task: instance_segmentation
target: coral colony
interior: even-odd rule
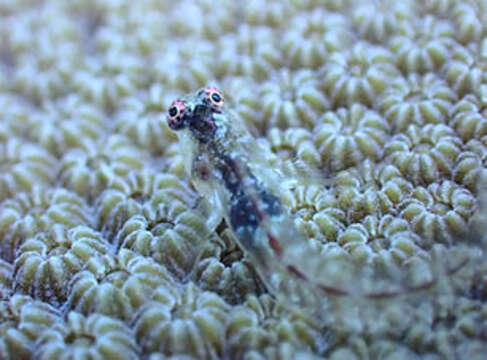
[[[483,0],[363,0],[266,0],[100,1],[0,1],[0,359],[65,359],[74,357],[100,359],[487,359],[487,263],[486,259],[487,175],[487,2]]]

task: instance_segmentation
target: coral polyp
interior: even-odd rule
[[[147,303],[136,316],[135,325],[135,332],[137,340],[143,350],[149,352],[160,351],[168,355],[186,354],[202,358],[221,356],[223,349],[222,341],[225,329],[225,321],[230,307],[217,296],[211,293],[198,291],[192,284],[188,284],[179,296],[166,298],[165,289],[159,289],[152,302]]]
[[[259,93],[260,100],[264,117],[268,128],[274,127],[285,128],[304,123],[310,126],[315,125],[318,121],[319,114],[325,110],[327,103],[327,99],[324,93],[319,90],[318,83],[314,77],[312,72],[305,70],[292,73],[284,69],[279,75],[278,81],[268,82],[264,83]]]
[[[369,110],[365,107],[359,104],[355,104],[348,109],[341,108],[334,112],[326,112],[320,119],[321,124],[315,130],[315,143],[318,151],[321,155],[323,163],[328,167],[335,171],[359,164],[364,158],[370,158],[377,161],[382,155],[384,150],[384,146],[390,131],[390,127],[384,118],[376,112]]]
[[[392,137],[385,147],[385,153],[392,163],[397,166],[404,175],[410,180],[417,184],[423,182],[430,183],[443,177],[450,177],[453,171],[454,164],[462,148],[462,141],[456,135],[452,128],[441,124],[437,125],[429,124],[423,127],[412,125],[408,128],[406,133],[399,134]]]
[[[46,331],[39,337],[35,354],[36,357],[44,359],[56,359],[62,356],[75,356],[75,354],[80,356],[97,358],[106,357],[117,357],[121,359],[133,359],[138,356],[139,350],[128,327],[121,322],[100,314],[93,314],[87,317],[75,312],[69,312],[66,322],[59,322]]]
[[[373,104],[375,100],[386,88],[389,82],[397,78],[398,71],[393,62],[393,57],[391,53],[382,47],[371,45],[364,42],[358,42],[346,51],[340,52],[335,52],[330,55],[319,72],[323,79],[322,87],[330,98],[334,107],[345,106],[350,106],[355,103],[360,103],[369,106]]]
[[[394,131],[403,132],[412,124],[419,125],[423,125],[429,123],[444,123],[456,98],[454,91],[440,78],[432,73],[421,76],[415,73],[411,73],[407,79],[401,78],[395,80],[382,96],[379,105],[381,112],[389,122]]]
[[[475,207],[475,201],[473,195],[467,190],[449,181],[442,181],[444,182],[431,184],[427,187],[418,187],[412,194],[412,198],[406,199],[400,204],[401,216],[410,222],[412,226],[424,239],[429,245],[436,241],[450,243],[457,237],[465,234],[467,224],[469,217],[473,214]]]
[[[404,72],[410,72],[423,73],[440,68],[450,56],[450,51],[454,44],[452,37],[454,33],[454,25],[447,21],[437,19],[428,14],[425,18],[403,24],[399,29],[399,34],[391,40],[391,49],[397,58],[397,66]]]
[[[363,2],[353,9],[352,14],[352,21],[359,35],[371,42],[381,43],[398,33],[403,25],[413,16],[411,2],[399,2],[387,0],[378,2]]]
[[[284,33],[283,46],[283,52],[287,61],[292,68],[316,68],[324,64],[328,54],[343,48],[352,41],[352,34],[344,18],[341,14],[328,12],[318,8],[309,13],[302,13],[294,17],[288,31]]]
[[[131,320],[136,309],[145,303],[144,299],[152,295],[156,288],[160,286],[175,287],[173,279],[167,270],[153,261],[126,250],[120,252],[120,257],[116,258],[111,255],[90,259],[86,264],[83,271],[78,272],[69,282],[69,297],[65,303],[68,308],[86,314],[95,312],[118,318],[122,320]]]
[[[470,94],[480,95],[485,81],[485,70],[487,62],[487,57],[485,54],[487,47],[487,41],[484,40],[480,43],[474,43],[467,47],[457,46],[453,49],[452,59],[449,63],[444,65],[445,77],[451,87],[457,94],[460,97]]]
[[[14,196],[17,192],[24,191],[31,191],[36,184],[48,185],[52,184],[57,175],[55,171],[55,158],[39,145],[32,143],[27,143],[20,138],[13,137],[4,142],[0,143],[0,199],[5,199]]]

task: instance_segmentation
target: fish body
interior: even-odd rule
[[[284,236],[297,236],[294,227],[289,231],[292,222],[285,211],[279,195],[280,187],[284,181],[282,173],[277,165],[276,157],[264,146],[254,139],[242,123],[229,111],[225,109],[223,93],[212,87],[207,87],[173,102],[169,109],[168,122],[170,128],[176,131],[180,140],[181,150],[185,157],[186,170],[199,194],[209,203],[211,211],[206,224],[214,230],[224,218],[244,252],[257,263],[261,274],[273,272],[283,255],[283,246],[281,242]]]
[[[178,134],[187,172],[195,188],[208,207],[207,226],[214,231],[224,219],[239,245],[251,262],[268,290],[289,305],[299,305],[298,309],[310,311],[311,318],[319,322],[357,325],[355,312],[350,313],[350,309],[364,309],[365,315],[360,319],[371,327],[384,312],[384,299],[407,296],[413,299],[423,296],[425,291],[433,288],[438,278],[452,275],[465,265],[466,261],[451,269],[440,270],[418,283],[409,275],[407,266],[403,268],[392,264],[386,266],[354,262],[346,256],[338,257],[319,250],[297,231],[293,218],[287,212],[279,196],[288,180],[288,175],[272,152],[253,137],[237,117],[225,108],[223,94],[214,87],[207,87],[173,102],[168,111],[168,126]],[[363,299],[370,300],[364,308]],[[320,181],[321,185],[326,186],[326,181]]]
[[[287,213],[279,196],[288,180],[275,155],[253,137],[237,117],[225,108],[223,94],[215,88],[207,87],[173,102],[168,111],[168,126],[178,134],[187,172],[195,188],[210,207],[207,224],[211,230],[215,230],[224,218],[241,248],[254,264],[262,280],[270,290],[294,296],[299,304],[318,294],[318,305],[323,301],[323,295],[341,296],[353,293],[372,298],[380,298],[403,294],[408,289],[397,286],[384,290],[379,285],[378,289],[367,293],[361,290],[354,264],[345,259],[336,259],[330,262],[320,255],[296,229],[293,218]],[[361,281],[366,287],[373,288],[374,279],[370,278],[367,282]]]

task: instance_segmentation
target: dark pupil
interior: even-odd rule
[[[176,116],[177,112],[178,112],[176,107],[174,106],[170,108],[169,111],[169,115],[172,117]]]
[[[212,93],[211,97],[213,101],[217,103],[221,101],[221,99],[220,95],[216,93]]]

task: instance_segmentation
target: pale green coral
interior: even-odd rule
[[[3,238],[1,249],[2,258],[12,261],[15,257],[16,253],[27,238],[34,237],[42,232],[56,232],[57,229],[69,229],[81,224],[90,224],[91,215],[88,207],[84,200],[72,193],[62,188],[54,189],[48,189],[41,187],[35,187],[31,193],[19,193],[14,198],[7,200],[2,203],[0,216],[2,227],[1,231]]]
[[[66,303],[67,308],[75,310],[85,314],[89,314],[95,312],[122,319],[127,321],[132,319],[136,309],[143,305],[147,298],[151,296],[155,289],[160,286],[172,287],[176,286],[171,275],[164,266],[158,265],[155,261],[126,250],[122,250],[117,257],[106,255],[102,257],[94,257],[88,261],[84,267],[84,271],[78,272],[71,280],[69,286],[69,297]]]
[[[414,20],[410,22],[403,22],[399,30],[399,34],[391,40],[391,49],[396,56],[397,67],[404,72],[413,72],[422,73],[439,69],[450,56],[450,50],[454,43],[452,39],[454,32],[454,27],[450,22],[438,19],[430,15],[428,15],[422,19]]]
[[[281,128],[287,128],[292,126],[296,126],[303,123],[311,127],[318,122],[319,114],[323,112],[327,105],[327,101],[326,96],[318,89],[318,83],[313,72],[306,70],[299,71],[292,73],[286,69],[276,75],[278,78],[263,84],[258,94],[262,105],[264,120],[268,128],[276,127]]]
[[[443,80],[433,73],[429,73],[422,76],[412,72],[407,79],[401,78],[396,79],[384,93],[379,103],[380,110],[392,126],[394,131],[405,131],[411,124],[421,125],[429,123],[440,123],[445,122],[447,117],[456,98],[454,91],[448,87],[444,80]]]
[[[4,142],[0,143],[0,199],[5,199],[14,196],[16,192],[24,191],[31,191],[36,184],[50,185],[54,182],[56,175],[56,171],[55,158],[39,145],[33,143],[29,143],[20,138],[15,137],[11,137]]]
[[[437,125],[429,124],[422,127],[410,125],[406,132],[393,136],[385,147],[385,153],[390,162],[396,166],[406,178],[416,184],[429,183],[445,177],[447,178],[452,175],[453,167],[462,147],[462,142],[451,128],[445,125],[439,124]]]
[[[289,25],[288,30],[284,34],[282,51],[285,59],[291,68],[317,68],[324,64],[328,55],[338,50],[342,49],[352,42],[353,37],[346,20],[344,16],[338,13],[329,12],[321,8],[317,8],[309,13],[301,13],[294,17]]]
[[[455,181],[469,189],[471,191],[476,192],[479,180],[481,175],[486,173],[486,168],[485,159],[477,154],[471,151],[467,151],[460,154],[457,159],[457,163],[453,174]]]
[[[98,314],[93,314],[87,317],[74,312],[70,312],[67,317],[66,323],[58,323],[47,330],[38,338],[37,347],[34,357],[41,359],[67,359],[78,356],[96,359],[134,359],[138,356],[139,350],[134,340],[131,330],[118,320]]]
[[[79,148],[87,148],[102,135],[105,117],[101,110],[92,104],[84,101],[77,95],[72,94],[52,102],[48,102],[43,105],[43,109],[36,114],[32,114],[28,120],[28,127],[27,134],[51,153],[56,156],[60,156],[65,153],[70,149]]]
[[[274,128],[269,133],[269,140],[272,151],[276,153],[281,159],[293,159],[297,158],[315,166],[317,166],[321,163],[320,155],[313,142],[313,136],[311,132],[302,128],[290,128],[284,131]]]
[[[148,157],[146,152],[133,146],[127,138],[121,135],[115,134],[110,137],[93,141],[86,141],[83,147],[78,147],[65,152],[60,162],[60,179],[63,185],[68,188],[73,190],[79,194],[86,196],[90,199],[94,198],[113,183],[122,179],[132,171],[142,169],[144,165],[144,160]]]
[[[201,258],[197,266],[193,269],[196,281],[203,290],[213,291],[219,293],[226,302],[233,304],[241,303],[249,294],[261,293],[262,289],[261,282],[254,275],[254,271],[250,262],[245,259],[242,252],[235,243],[231,230],[227,228],[209,241],[202,250]]]
[[[366,160],[361,167],[349,169],[338,173],[336,177],[336,197],[340,208],[347,214],[347,218],[353,221],[360,220],[367,215],[383,214],[388,213],[393,214],[397,214],[397,205],[409,196],[413,188],[413,184],[402,176],[400,171],[396,166],[384,164],[374,164],[370,160]]]
[[[136,251],[144,256],[148,256],[168,267],[181,278],[189,273],[201,248],[210,237],[210,233],[200,215],[191,209],[182,201],[184,193],[168,186],[168,190],[156,192],[143,209],[144,216],[135,215],[124,220],[124,224],[115,238],[117,248],[126,248]]]
[[[274,304],[269,297],[264,296],[260,298],[249,297],[246,303],[242,306],[237,307],[230,313],[226,336],[229,339],[226,352],[235,356],[245,358],[245,354],[252,351],[254,349],[267,348],[285,343],[296,344],[302,344],[306,347],[316,351],[321,345],[322,340],[314,324],[305,317],[298,313],[283,316],[282,309]]]
[[[452,112],[450,124],[457,132],[464,142],[467,142],[471,139],[476,139],[481,140],[487,133],[487,110],[483,104],[481,104],[475,96],[470,95],[465,97],[456,104]]]
[[[383,92],[389,83],[397,77],[399,73],[395,66],[392,54],[386,49],[380,46],[373,45],[363,42],[358,42],[347,50],[341,52],[337,51],[329,56],[318,74],[323,77],[323,87],[325,91],[330,98],[334,107],[349,106],[358,103],[369,106],[373,104],[377,96]]]
[[[482,36],[485,36],[485,12],[487,5],[482,1],[477,1],[479,2],[472,1],[472,3],[464,2],[466,3],[456,2],[452,10],[452,17],[458,30],[455,35],[456,39],[461,43],[466,44],[477,41],[482,40]]]
[[[486,358],[486,331],[485,190],[477,185],[487,174],[487,4],[486,0],[364,1],[337,0],[167,1],[9,1],[0,1],[0,359],[98,358],[197,359],[214,358],[270,359],[399,359]],[[223,90],[227,108],[235,113],[234,121],[245,123],[265,150],[274,154],[286,173],[281,194],[284,212],[291,214],[305,244],[282,237],[283,256],[261,274],[250,257],[240,249],[225,221],[210,230],[185,170],[184,149],[166,123],[166,111],[171,101],[208,83]]]
[[[468,220],[473,213],[475,208],[475,200],[472,194],[466,189],[460,187],[454,183],[449,181],[442,181],[444,182],[430,184],[427,188],[423,187],[418,187],[412,192],[412,197],[403,201],[400,205],[402,217],[408,220],[414,230],[418,232],[426,242],[438,241],[450,243],[460,236],[465,235]]]
[[[391,0],[376,2],[362,2],[352,10],[352,20],[353,24],[357,30],[358,34],[367,40],[373,42],[383,42],[398,33],[401,25],[409,21],[413,15],[411,3],[406,1],[399,2]]]
[[[451,61],[444,65],[445,77],[451,87],[457,94],[460,97],[473,93],[480,97],[482,89],[486,82],[487,56],[487,40],[484,39],[481,43],[473,43],[465,47],[457,45],[454,50]]]
[[[11,294],[12,290],[12,265],[7,262],[3,260],[0,260],[0,299],[5,299]]]
[[[161,351],[167,355],[182,354],[192,355],[201,358],[221,356],[224,350],[223,337],[225,330],[225,320],[230,307],[214,293],[204,292],[199,292],[192,284],[188,284],[178,296],[166,298],[165,290],[161,289],[152,302],[147,303],[136,316],[135,325],[135,332],[137,340],[143,350],[148,352]]]
[[[334,171],[341,170],[358,164],[366,158],[377,160],[382,156],[384,150],[384,146],[390,131],[389,125],[384,118],[374,111],[368,110],[366,107],[359,104],[354,104],[349,109],[341,108],[336,111],[326,111],[320,119],[320,125],[314,130],[316,147],[321,155],[324,166]]]
[[[267,6],[263,7],[259,0],[250,0],[244,10],[246,22],[253,26],[262,25],[267,25],[274,28],[281,26],[288,20],[293,10],[293,9],[290,3],[273,0],[268,2]]]
[[[21,96],[10,93],[0,93],[0,115],[3,119],[0,123],[0,139],[2,143],[6,142],[9,137],[16,136],[20,136],[28,131],[28,126],[31,108],[27,101]]]
[[[33,350],[37,340],[47,330],[51,327],[62,322],[61,314],[58,310],[51,306],[40,301],[36,301],[26,296],[20,295],[14,295],[7,301],[0,302],[0,354],[3,358],[8,359],[12,358],[27,359],[33,357]]]
[[[151,88],[137,96],[130,97],[124,100],[120,110],[116,115],[117,123],[116,132],[123,134],[130,138],[135,144],[152,152],[156,155],[166,149],[169,143],[169,130],[165,124],[165,118],[162,113],[169,100],[165,99],[164,90],[160,84],[154,84]]]
[[[272,70],[280,61],[280,55],[272,37],[272,31],[267,28],[242,26],[237,29],[237,33],[220,37],[215,49],[211,49],[212,52],[217,52],[221,55],[216,59],[210,60],[212,64],[209,68],[218,79],[228,76],[242,76],[248,78],[253,78],[258,81],[265,80],[272,76]],[[235,54],[239,54],[241,61],[235,62]]]
[[[14,286],[17,291],[31,295],[44,301],[59,306],[65,302],[68,296],[69,292],[67,287],[72,276],[82,269],[91,258],[105,254],[110,251],[110,246],[100,235],[93,230],[85,226],[77,226],[68,230],[57,224],[46,232],[38,233],[35,237],[27,239],[19,248],[14,265]]]

